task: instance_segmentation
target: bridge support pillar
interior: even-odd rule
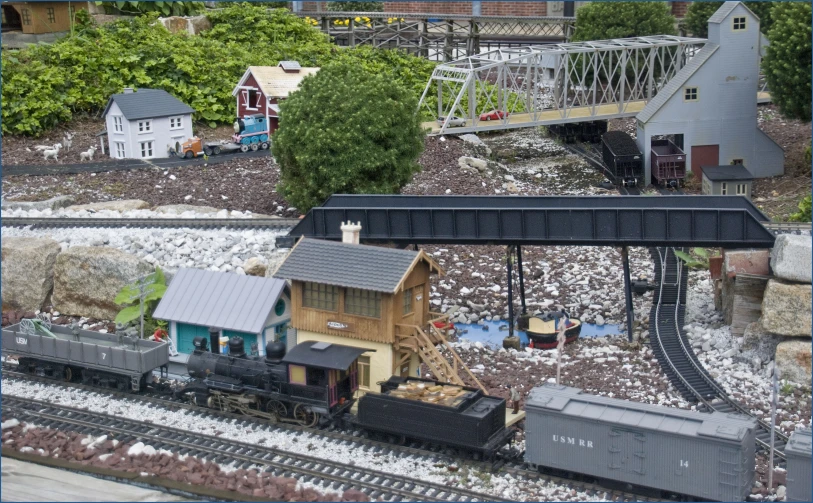
[[[627,323],[628,341],[632,343],[633,337],[632,333],[634,316],[632,297],[629,260],[628,253],[628,249],[625,245],[621,250],[623,264],[623,268],[625,292],[625,300]]]
[[[524,284],[524,278],[522,256],[521,246],[517,244],[516,248],[517,252],[517,266],[519,281],[519,288],[521,304],[522,309],[521,314],[523,315],[527,314],[526,302]]]
[[[507,276],[508,298],[508,325],[509,337],[513,336],[513,326],[514,320],[513,303],[512,280],[512,265],[513,259],[512,255],[513,253],[512,246],[508,245],[506,249],[507,253]]]

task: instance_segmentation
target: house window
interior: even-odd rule
[[[124,142],[115,142],[116,150],[116,154],[118,158],[122,158],[125,157],[125,146]]]
[[[252,110],[257,110],[259,107],[259,102],[258,91],[254,89],[244,89],[242,92],[243,97],[243,101],[246,108]]]
[[[329,311],[337,311],[338,301],[338,288],[334,286],[308,282],[304,284],[303,300],[302,303],[303,307],[307,307]]]
[[[49,6],[46,10],[48,18],[48,22],[50,23],[54,23],[55,21],[55,15],[54,8]]]
[[[721,185],[721,194],[723,195],[727,195],[727,184],[726,182],[722,182]]]
[[[365,316],[376,318],[380,318],[380,312],[381,296],[380,292],[376,292],[351,288],[347,288],[345,296],[345,313],[350,314]]]
[[[696,87],[688,87],[684,89],[684,101],[697,101],[698,99],[698,88]]]
[[[122,117],[118,116],[113,116],[114,131],[118,133],[122,133],[123,132],[123,128]]]
[[[403,293],[403,315],[407,315],[413,312],[412,305],[412,289],[405,289]]]
[[[289,365],[289,382],[293,384],[297,384],[306,385],[307,380],[306,377],[306,369],[304,366],[294,365]]]
[[[23,25],[30,25],[31,23],[31,18],[29,9],[22,9],[22,13],[21,17]]]
[[[279,299],[275,306],[275,307],[274,311],[276,316],[282,316],[285,312],[285,302],[283,299]]]
[[[747,17],[744,16],[740,17],[734,17],[733,20],[733,29],[734,31],[738,31],[745,30],[746,28],[746,18]]]
[[[144,133],[152,132],[151,123],[150,119],[145,121],[140,121],[138,122],[139,128],[139,134]]]
[[[370,356],[359,356],[358,361],[358,383],[360,389],[370,390]]]
[[[736,194],[739,195],[747,195],[747,184],[737,184],[736,187]]]
[[[173,117],[171,118],[170,119],[170,129],[182,129],[183,125],[182,124],[182,117]]]
[[[148,141],[146,142],[142,142],[140,143],[141,147],[141,156],[144,157],[152,157],[153,153],[153,141]]]
[[[743,159],[735,159],[730,163],[733,165],[742,165],[744,164]]]

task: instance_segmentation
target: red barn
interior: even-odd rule
[[[269,134],[273,133],[278,127],[279,102],[287,98],[291,92],[295,91],[304,77],[316,73],[320,68],[302,68],[297,61],[282,61],[276,67],[262,66],[252,66],[247,69],[232,93],[237,99],[237,117],[242,118],[249,115],[262,114],[266,116],[269,127]]]

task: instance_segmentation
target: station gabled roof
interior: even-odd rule
[[[265,328],[265,323],[287,286],[284,280],[189,268],[181,268],[175,275],[152,316],[157,319],[228,330],[258,334]]]
[[[296,71],[287,71],[281,66],[250,66],[246,71],[234,89],[232,95],[236,96],[242,86],[244,86],[249,75],[253,75],[260,89],[265,96],[269,98],[287,98],[289,94],[297,90],[298,86],[305,77],[317,73],[320,68],[312,67],[301,67]]]
[[[132,120],[183,115],[195,113],[195,109],[177,99],[166,91],[159,89],[139,89],[132,92],[115,94],[111,96],[101,118],[106,117],[114,101],[128,121]]]

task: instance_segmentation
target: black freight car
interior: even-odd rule
[[[654,184],[666,187],[678,187],[683,185],[686,174],[686,154],[671,141],[667,139],[651,140],[651,171]]]
[[[356,425],[366,430],[387,434],[399,440],[418,440],[460,449],[490,459],[504,446],[509,444],[514,435],[514,430],[505,426],[506,403],[504,399],[485,395],[480,389],[447,384],[427,379],[393,376],[381,385],[381,394],[368,394],[359,399]]]
[[[619,131],[609,131],[602,136],[603,162],[612,182],[617,185],[621,184],[625,186],[642,186],[644,179],[644,158],[635,141],[626,133]]]

